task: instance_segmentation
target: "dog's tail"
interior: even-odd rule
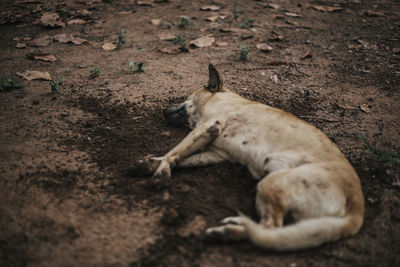
[[[256,245],[268,249],[279,251],[286,251],[304,249],[314,247],[330,241],[335,241],[341,238],[351,236],[356,234],[362,226],[363,218],[362,213],[350,213],[344,217],[324,217],[312,219],[307,219],[294,224],[278,228],[266,228],[246,217],[242,216],[243,220],[242,221],[248,234],[249,239]]]

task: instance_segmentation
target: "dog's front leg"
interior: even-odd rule
[[[221,128],[219,121],[213,121],[215,122],[204,123],[199,125],[191,132],[175,147],[164,156],[161,161],[159,166],[155,172],[153,176],[153,181],[155,185],[164,186],[168,182],[171,175],[171,167],[174,167],[178,161],[195,152],[202,148],[208,144],[212,141],[220,134]]]

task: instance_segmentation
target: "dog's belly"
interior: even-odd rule
[[[236,136],[228,138],[224,132],[212,143],[218,150],[223,151],[224,157],[232,162],[237,162],[248,167],[249,170],[253,177],[257,179],[261,179],[274,172],[285,170],[292,168],[311,162],[312,162],[316,159],[305,151],[283,149],[275,143],[269,142],[268,138],[260,136],[260,135],[249,138],[249,134],[237,134]]]

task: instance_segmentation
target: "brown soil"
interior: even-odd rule
[[[322,1],[238,1],[238,20],[233,19],[234,1],[158,1],[152,6],[139,5],[133,1],[94,0],[18,1],[1,1],[0,38],[0,73],[22,84],[24,88],[0,93],[0,266],[9,266],[334,266],[400,266],[400,167],[395,162],[381,163],[369,153],[359,136],[364,135],[377,155],[400,150],[400,19],[400,4],[398,0],[373,1],[348,0]],[[124,172],[134,159],[140,159],[149,154],[162,155],[179,142],[189,131],[167,125],[161,114],[163,107],[181,101],[194,89],[206,84],[208,62],[215,64],[223,76],[226,87],[248,98],[286,110],[315,125],[335,141],[353,164],[360,176],[366,200],[365,224],[357,236],[310,250],[287,253],[277,253],[258,249],[248,242],[232,243],[210,243],[203,239],[204,229],[241,210],[254,217],[255,182],[244,167],[230,164],[174,171],[170,190],[159,192],[152,187],[148,177],[128,177]],[[171,42],[160,40],[156,35],[164,31],[184,34],[187,42],[210,33],[219,41],[227,42],[227,47],[190,48],[187,53],[169,54],[158,51],[163,48],[173,48]],[[72,33],[89,41],[81,45],[53,43],[45,47],[32,47],[32,39],[46,35],[53,36],[61,33]],[[59,92],[52,92],[48,81],[25,81],[14,74],[26,70],[48,71],[53,77],[60,76],[65,80]],[[88,21],[83,25],[68,25],[64,28],[48,28],[40,25],[40,17],[47,12],[57,12],[65,23],[75,17]],[[125,41],[120,50],[106,51],[100,47],[105,42],[118,42],[114,28],[126,30]],[[31,50],[54,54],[58,60],[53,63],[34,60],[25,56]],[[146,71],[133,73],[128,66],[129,61],[145,62]],[[246,62],[239,59],[240,45],[250,46],[250,60]],[[318,11],[313,5],[334,6],[344,8],[335,12]],[[200,11],[200,6],[214,4],[222,7],[221,11]],[[189,16],[192,20],[186,29],[179,27],[181,15]],[[269,52],[259,51],[255,46],[260,43],[266,43],[274,48]],[[227,15],[221,22],[209,22],[204,19],[215,15]],[[101,75],[89,80],[90,71],[97,65]],[[150,19],[163,19],[160,26],[151,25]],[[16,49],[17,42],[26,44],[28,48]],[[240,28],[240,31],[226,32],[222,28]],[[90,10],[89,16],[78,13],[84,9]],[[278,10],[270,7],[269,3],[279,4]]]

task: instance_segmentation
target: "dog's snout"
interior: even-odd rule
[[[169,122],[175,125],[186,125],[187,123],[188,116],[186,111],[185,104],[181,105],[168,107],[163,110],[163,114],[165,118]]]

